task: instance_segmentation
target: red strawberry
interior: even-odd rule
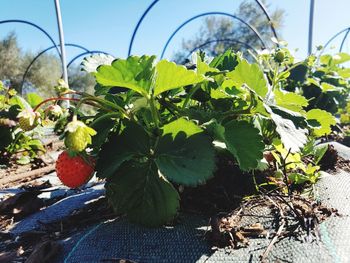
[[[95,166],[94,159],[90,158],[89,164],[85,159],[80,156],[70,157],[67,151],[63,151],[59,156],[56,162],[56,171],[57,175],[62,183],[67,186],[71,188],[76,188],[81,186],[88,182],[91,178],[94,172],[94,164]]]

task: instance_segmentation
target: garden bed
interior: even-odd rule
[[[2,231],[0,236],[2,244],[1,250],[7,254],[1,254],[0,260],[12,255],[16,262],[24,262],[35,249],[38,243],[44,242],[44,248],[51,252],[45,255],[53,257],[58,262],[113,262],[118,258],[132,260],[136,262],[177,262],[181,261],[192,262],[237,262],[253,260],[259,260],[271,243],[271,239],[281,226],[279,216],[272,207],[271,203],[287,206],[279,198],[280,194],[274,192],[244,201],[241,197],[248,192],[249,187],[242,187],[247,192],[233,195],[233,204],[221,190],[221,198],[217,197],[219,190],[204,198],[202,205],[198,205],[201,197],[193,191],[183,193],[189,206],[184,206],[183,210],[174,222],[165,227],[148,229],[128,223],[124,217],[116,217],[104,196],[103,186],[97,182],[91,183],[82,191],[69,190],[55,186],[55,175],[52,174],[36,181],[36,187],[28,188],[24,193],[33,193],[26,196],[27,204],[38,202],[37,196],[46,200],[37,206],[16,215],[14,223],[11,219],[15,215],[10,213],[8,218],[1,218]],[[349,245],[345,238],[350,232],[347,225],[349,210],[347,189],[350,185],[350,174],[336,168],[332,173],[324,173],[316,186],[317,198],[324,206],[318,206],[319,217],[316,226],[308,233],[304,229],[284,230],[278,240],[264,257],[268,261],[280,259],[296,261],[317,256],[317,260],[326,261],[336,256],[342,259],[348,257],[345,247]],[[235,229],[233,243],[228,239],[213,240],[212,226],[215,218],[220,219],[221,224],[224,223],[226,229]],[[350,153],[350,149],[336,143],[332,143],[344,158]],[[21,205],[26,204],[17,201],[14,207],[6,212],[20,211]],[[208,182],[206,187],[218,188],[220,179],[216,182]],[[302,200],[304,204],[311,201],[294,196],[295,201]],[[39,184],[48,179],[54,184]],[[42,256],[40,249],[35,252]],[[231,227],[227,227],[227,222],[231,222]],[[235,210],[231,213],[227,213],[230,209]],[[287,217],[293,220],[290,213]],[[196,189],[199,193],[204,190]],[[241,240],[234,239],[242,236]],[[230,238],[231,234],[225,235]]]

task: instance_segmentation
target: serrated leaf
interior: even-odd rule
[[[196,62],[197,69],[197,73],[202,74],[211,73],[216,74],[214,73],[219,73],[219,70],[217,68],[213,67],[212,67],[206,63],[202,61],[202,59],[199,53],[197,53],[196,56],[197,61]]]
[[[320,109],[312,109],[306,113],[306,115],[308,122],[315,121],[320,124],[318,125],[320,126],[313,127],[313,132],[315,136],[320,137],[328,134],[331,133],[331,126],[336,124],[336,120],[334,116],[328,112]]]
[[[115,86],[120,87],[128,88],[137,92],[145,96],[148,95],[152,80],[152,77],[154,73],[154,68],[153,64],[156,56],[145,56],[139,57],[135,56],[131,56],[126,59],[120,59],[116,60],[110,65],[103,65],[98,68],[95,74],[96,80],[99,84],[104,86],[111,87]]]
[[[204,134],[202,129],[192,122],[181,118],[168,124],[163,127],[163,134],[159,141],[159,143],[155,153],[156,159],[155,161],[161,173],[168,179],[174,182],[190,186],[195,186],[203,183],[212,176],[215,168],[215,152],[210,137]]]
[[[226,70],[231,71],[235,69],[235,68],[238,64],[237,56],[232,50],[228,50],[221,54],[219,55],[213,59],[209,65],[211,67],[213,67],[218,69],[221,71]]]
[[[332,57],[333,59],[334,64],[340,64],[350,61],[350,54],[349,54],[342,52],[340,53],[338,53]]]
[[[259,130],[257,129],[251,124],[245,121],[236,121],[234,120],[224,125],[225,129],[224,138],[225,136],[225,143],[229,151],[234,155],[237,160],[239,165],[242,170],[247,170],[256,168],[263,157],[263,151],[265,146],[263,142],[263,139],[259,133]]]
[[[118,213],[126,213],[130,221],[153,227],[162,225],[174,217],[179,207],[179,195],[172,185],[162,176],[158,174],[158,170],[155,164],[147,162],[142,164],[130,161],[123,164],[112,178],[107,181],[106,186],[106,193],[114,209]]]
[[[283,144],[285,148],[291,151],[292,153],[299,152],[307,142],[307,135],[308,131],[304,125],[305,120],[304,117],[297,113],[289,110],[265,105],[265,110],[269,113],[271,118],[274,122],[276,126],[276,130],[280,136]]]
[[[302,108],[308,106],[308,100],[304,97],[301,95],[291,92],[289,92],[281,91],[277,89],[274,91],[276,103],[277,105],[296,112],[300,112],[304,109]]]
[[[157,63],[156,68],[156,72],[157,70],[154,92],[154,97],[162,93],[162,92],[193,84],[199,83],[206,80],[206,76],[199,74],[192,70],[189,70],[185,67],[181,65],[177,65],[174,63],[166,60],[162,60]]]
[[[227,76],[231,78],[238,87],[240,87],[244,84],[246,84],[250,89],[254,90],[257,94],[263,98],[265,97],[268,91],[268,88],[266,80],[263,73],[260,68],[257,64],[249,64],[248,60],[242,59],[232,72],[227,73]]]
[[[89,73],[96,72],[98,67],[102,65],[111,65],[112,63],[115,59],[113,56],[107,54],[99,53],[97,54],[93,54],[89,56],[85,57],[81,64],[83,70]]]
[[[102,146],[99,154],[99,158],[96,166],[97,176],[103,178],[107,178],[113,176],[121,164],[126,161],[131,159],[136,156],[145,156],[149,153],[150,147],[149,138],[147,134],[142,127],[136,124],[131,122],[127,122],[126,127],[120,135],[115,133],[111,135],[106,143]]]

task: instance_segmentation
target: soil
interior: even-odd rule
[[[257,194],[252,174],[242,172],[236,164],[229,158],[225,156],[221,156],[218,160],[217,166],[218,168],[213,178],[207,181],[205,185],[198,186],[194,188],[190,187],[182,188],[182,186],[179,187],[181,198],[181,209],[186,212],[197,213],[207,215],[211,215],[222,212],[231,211],[239,206],[244,197],[250,195]],[[255,177],[259,179],[260,184],[264,177],[260,174],[256,174]]]
[[[342,125],[337,125],[330,134],[322,138],[321,137],[321,142],[326,142],[335,141],[340,143],[346,146],[350,147],[350,124],[340,124]]]
[[[181,211],[200,214],[210,217],[213,231],[209,234],[208,238],[213,246],[227,246],[235,248],[248,245],[249,239],[267,235],[265,227],[257,222],[249,225],[239,224],[246,215],[247,211],[242,212],[242,207],[251,207],[257,205],[271,209],[271,214],[280,225],[284,222],[282,231],[278,228],[268,235],[275,235],[271,242],[290,236],[317,236],[317,225],[328,217],[337,214],[336,210],[325,207],[308,199],[302,198],[296,193],[290,196],[283,195],[278,191],[271,191],[272,187],[266,187],[263,193],[256,189],[255,184],[268,183],[268,177],[273,171],[257,172],[254,176],[250,173],[242,172],[236,164],[229,158],[225,156],[219,156],[217,165],[218,169],[214,177],[205,184],[195,188],[178,186],[181,197]],[[55,255],[59,250],[58,241],[70,236],[95,223],[116,217],[105,198],[101,198],[89,203],[81,209],[77,210],[70,216],[49,224],[42,224],[40,228],[22,234],[16,237],[5,231],[15,222],[43,208],[51,205],[60,200],[59,198],[53,199],[43,202],[36,197],[51,186],[47,183],[33,186],[33,179],[28,179],[27,181],[15,180],[5,186],[27,187],[25,192],[8,199],[0,203],[0,263],[13,261],[24,262],[32,255],[42,256],[42,251],[52,251],[46,255]],[[331,171],[338,169],[350,170],[350,162],[339,157],[334,149],[330,149],[323,161],[323,167]],[[24,168],[13,164],[6,170],[0,170],[0,181],[5,176],[30,172],[30,169],[37,169],[38,165],[31,166]],[[314,225],[307,227],[303,224],[305,218],[310,218]],[[47,150],[56,151],[63,145],[53,146]],[[42,161],[47,167],[51,163]],[[111,262],[123,262],[117,259]],[[291,221],[286,222],[285,216]]]
[[[0,188],[18,187],[23,185],[30,184],[33,180],[50,172],[54,171],[54,165],[55,161],[50,155],[50,153],[58,151],[63,147],[63,142],[59,141],[57,137],[52,137],[49,143],[44,145],[46,152],[35,159],[32,163],[25,165],[20,165],[16,163],[15,157],[9,158],[2,156],[2,161],[3,163],[0,167]]]
[[[340,170],[343,170],[347,172],[350,172],[350,160],[347,160],[338,155],[338,153],[334,148],[332,145],[328,145],[328,148],[326,152],[319,162],[321,169],[321,170],[326,171],[330,173],[332,173],[336,172]]]
[[[341,157],[338,157],[338,161],[336,165],[336,168],[339,170],[343,170],[347,172],[350,172],[350,160],[347,160]]]
[[[207,237],[213,247],[229,247],[235,249],[248,246],[250,238],[263,238],[272,237],[270,244],[260,258],[262,262],[266,259],[274,244],[283,238],[292,237],[309,242],[319,239],[319,232],[318,228],[319,224],[331,216],[339,216],[337,210],[324,206],[319,203],[297,195],[290,196],[281,194],[277,192],[270,192],[251,199],[242,203],[240,207],[230,213],[217,216],[211,218],[211,231],[207,233]],[[244,217],[256,218],[257,222],[250,224],[244,223]],[[268,217],[272,219],[262,224],[258,219],[264,217]],[[261,214],[261,208],[265,207],[267,212]],[[259,206],[258,212],[253,208]]]

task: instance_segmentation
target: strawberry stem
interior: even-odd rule
[[[57,97],[53,97],[55,98],[51,98],[43,100],[43,101],[36,106],[33,110],[34,112],[36,111],[42,106],[47,103],[51,101],[74,101],[78,102],[80,100],[78,99],[73,98]]]
[[[54,102],[61,101],[72,101],[79,102],[82,100],[80,99],[73,98],[59,97],[53,97],[55,98],[50,98],[43,101],[36,106],[33,110],[34,112],[36,111],[42,106],[47,103],[51,101],[56,101]],[[85,103],[94,107],[95,107],[107,110],[105,108],[100,106],[100,105],[93,102],[85,102]]]

